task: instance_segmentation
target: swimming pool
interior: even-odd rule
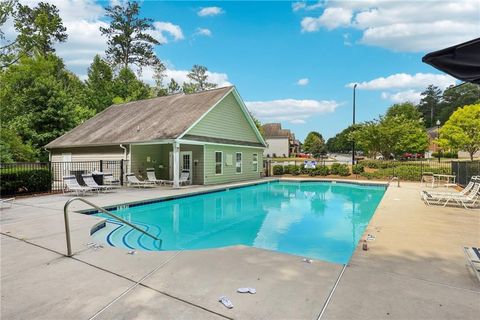
[[[271,182],[245,187],[186,197],[130,207],[120,208],[112,212],[137,225],[162,239],[162,241],[156,241],[129,227],[108,219],[107,226],[92,235],[98,240],[107,241],[110,245],[132,249],[149,250],[175,250],[186,249],[190,250],[222,247],[234,245],[243,245],[272,250],[338,263],[347,263],[371,218],[385,191],[385,187],[326,182]]]

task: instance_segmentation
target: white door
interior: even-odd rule
[[[62,153],[62,166],[63,176],[67,176],[70,175],[71,166],[72,158],[72,154],[70,153]]]
[[[180,164],[180,168],[179,173],[180,173],[184,170],[188,170],[190,173],[189,178],[190,184],[192,181],[193,172],[192,161],[192,152],[190,151],[182,151],[184,152],[180,152],[179,156]],[[169,172],[170,180],[173,180],[173,152],[169,152]]]

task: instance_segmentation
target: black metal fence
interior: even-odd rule
[[[63,176],[74,175],[81,184],[83,184],[82,174],[99,172],[108,173],[112,173],[113,177],[121,182],[122,186],[124,183],[124,177],[128,167],[128,161],[120,160],[99,160],[97,161],[52,162],[44,162],[28,163],[24,162],[8,163],[0,163],[0,185],[1,195],[15,195],[62,191],[65,187],[63,180]]]
[[[480,161],[460,161],[458,160],[438,161],[438,159],[421,159],[413,160],[363,160],[359,162],[365,167],[365,173],[361,174],[364,178],[386,180],[393,176],[397,176],[403,180],[416,181],[420,181],[423,174],[444,174],[455,175],[457,183],[463,186],[467,184],[471,177],[475,175],[480,175]],[[279,160],[269,159],[264,161],[264,171],[266,176],[273,175],[273,167],[279,165],[284,167],[289,166],[302,166],[304,162],[296,159],[289,160],[285,159]],[[336,161],[317,160],[317,166],[330,166]]]
[[[480,175],[480,161],[451,161],[452,170],[452,174],[456,175],[457,179],[457,183],[463,186],[466,186],[470,180],[472,176]]]

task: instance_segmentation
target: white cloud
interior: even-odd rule
[[[394,93],[386,92],[382,92],[381,96],[383,100],[384,99],[389,100],[394,103],[411,102],[415,104],[416,104],[420,101],[421,97],[421,91],[416,91],[412,89],[408,90]]]
[[[212,35],[212,34],[211,30],[210,30],[206,28],[197,28],[194,34],[194,35],[201,36],[211,37]]]
[[[257,117],[264,121],[289,121],[290,123],[299,124],[304,123],[311,117],[316,115],[334,112],[339,105],[336,101],[330,100],[308,100],[286,99],[279,99],[281,100],[263,101],[247,101],[246,104],[250,111]]]
[[[456,79],[448,75],[443,74],[421,73],[417,73],[413,75],[402,73],[394,74],[387,77],[381,77],[368,81],[359,82],[357,86],[358,89],[371,90],[394,89],[417,88],[425,89],[428,85],[432,84],[441,88],[444,89],[451,85],[456,83]],[[354,83],[348,83],[347,87],[353,88]]]
[[[301,78],[303,79],[299,79],[297,82],[297,85],[304,86],[308,85],[309,83],[309,79],[307,78]]]
[[[184,39],[184,36],[181,27],[170,22],[155,21],[153,24],[154,29],[148,32],[153,36],[162,44],[168,43],[168,39],[167,34],[175,41]]]
[[[477,37],[480,33],[479,15],[480,11],[480,0],[466,0],[402,1],[398,0],[394,1],[367,0],[363,1],[329,1],[325,3],[326,9],[317,17],[306,17],[301,21],[302,32],[314,32],[324,28],[330,30],[341,27],[348,27],[357,29],[362,32],[359,42],[363,44],[383,47],[395,51],[402,51],[419,52],[439,49],[463,42]]]
[[[86,70],[93,60],[93,57],[97,54],[103,55],[106,49],[106,45],[107,39],[101,35],[99,27],[108,27],[107,23],[103,21],[105,13],[103,6],[93,0],[65,0],[53,2],[58,9],[64,25],[67,29],[68,38],[65,43],[61,43],[54,45],[59,56],[63,58],[68,68],[75,73],[82,79],[86,79]],[[184,36],[181,27],[170,22],[157,21],[153,23],[154,29],[149,32],[162,43],[166,43],[170,41],[176,41],[184,39]],[[3,27],[8,39],[15,39],[16,33],[10,20]],[[224,83],[228,82],[228,78],[225,74],[213,73],[213,77],[220,83]],[[20,0],[20,2],[34,7],[39,1]],[[153,72],[149,73],[148,70],[143,70],[143,77],[147,74],[152,76]],[[110,4],[115,5],[114,1],[110,1]],[[147,82],[152,82],[150,77]]]
[[[340,27],[345,27],[350,25],[351,21],[353,15],[352,10],[339,7],[334,7],[325,9],[322,15],[317,18],[307,17],[302,20],[301,24],[302,28],[302,32],[311,32],[318,31],[321,27],[325,27],[326,29],[331,30]]]
[[[221,14],[224,13],[223,9],[219,7],[204,7],[197,12],[198,16],[202,17],[211,16],[216,16]]]
[[[171,67],[168,67],[166,71],[165,70],[166,77],[164,80],[164,85],[168,84],[172,78],[181,85],[185,82],[189,82],[191,81],[187,76],[190,70],[178,70]],[[208,81],[214,83],[218,85],[218,87],[230,86],[233,84],[229,82],[227,73],[215,72],[207,71]],[[141,76],[141,79],[146,82],[152,84],[154,83],[153,76],[155,71],[150,67],[148,67],[143,69]]]
[[[311,5],[308,5],[308,3],[304,1],[300,1],[302,2],[296,2],[292,3],[292,10],[295,12],[300,10],[311,11],[320,8],[324,6],[324,4],[322,1],[318,1],[318,2]]]

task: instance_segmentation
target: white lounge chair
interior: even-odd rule
[[[480,281],[480,249],[475,247],[464,247],[464,251],[467,261],[472,268],[478,280]]]
[[[120,182],[120,180],[114,178],[112,173],[108,172],[104,172],[103,174],[103,178],[104,184],[109,186],[112,187],[121,187]]]
[[[6,198],[4,199],[0,199],[0,204],[3,208],[3,206],[9,204],[9,208],[11,208],[12,207],[15,200],[15,198]]]
[[[91,192],[95,191],[95,190],[89,187],[81,186],[78,182],[75,176],[65,176],[64,175],[63,180],[65,184],[65,188],[63,189],[63,193],[68,192],[75,192],[77,196],[81,194],[85,196],[87,192]]]
[[[190,179],[189,181],[190,173],[190,172],[186,170],[184,171],[182,171],[182,172],[179,179],[179,185],[183,184],[182,183],[186,185],[186,184],[190,184]]]
[[[427,205],[441,205],[446,206],[453,201],[467,209],[475,207],[479,201],[480,187],[480,182],[475,182],[473,187],[469,192],[464,194],[454,193],[432,194],[426,191],[423,191],[422,198]]]
[[[173,184],[173,181],[162,179],[157,179],[155,173],[155,169],[153,168],[146,168],[148,182],[149,181],[160,185],[165,184],[163,185],[171,184],[169,185]]]
[[[130,186],[141,187],[148,187],[155,186],[155,182],[147,181],[141,181],[132,173],[126,175],[128,185]]]
[[[425,190],[421,191],[421,197],[425,193],[439,198],[452,196],[463,196],[469,193],[475,185],[475,183],[480,183],[480,177],[478,176],[473,176],[468,184],[464,189],[459,192],[446,192]]]
[[[87,186],[98,191],[104,191],[113,190],[113,188],[112,186],[104,185],[98,185],[96,181],[94,179],[92,175],[93,174],[83,174],[82,176],[83,180]]]

